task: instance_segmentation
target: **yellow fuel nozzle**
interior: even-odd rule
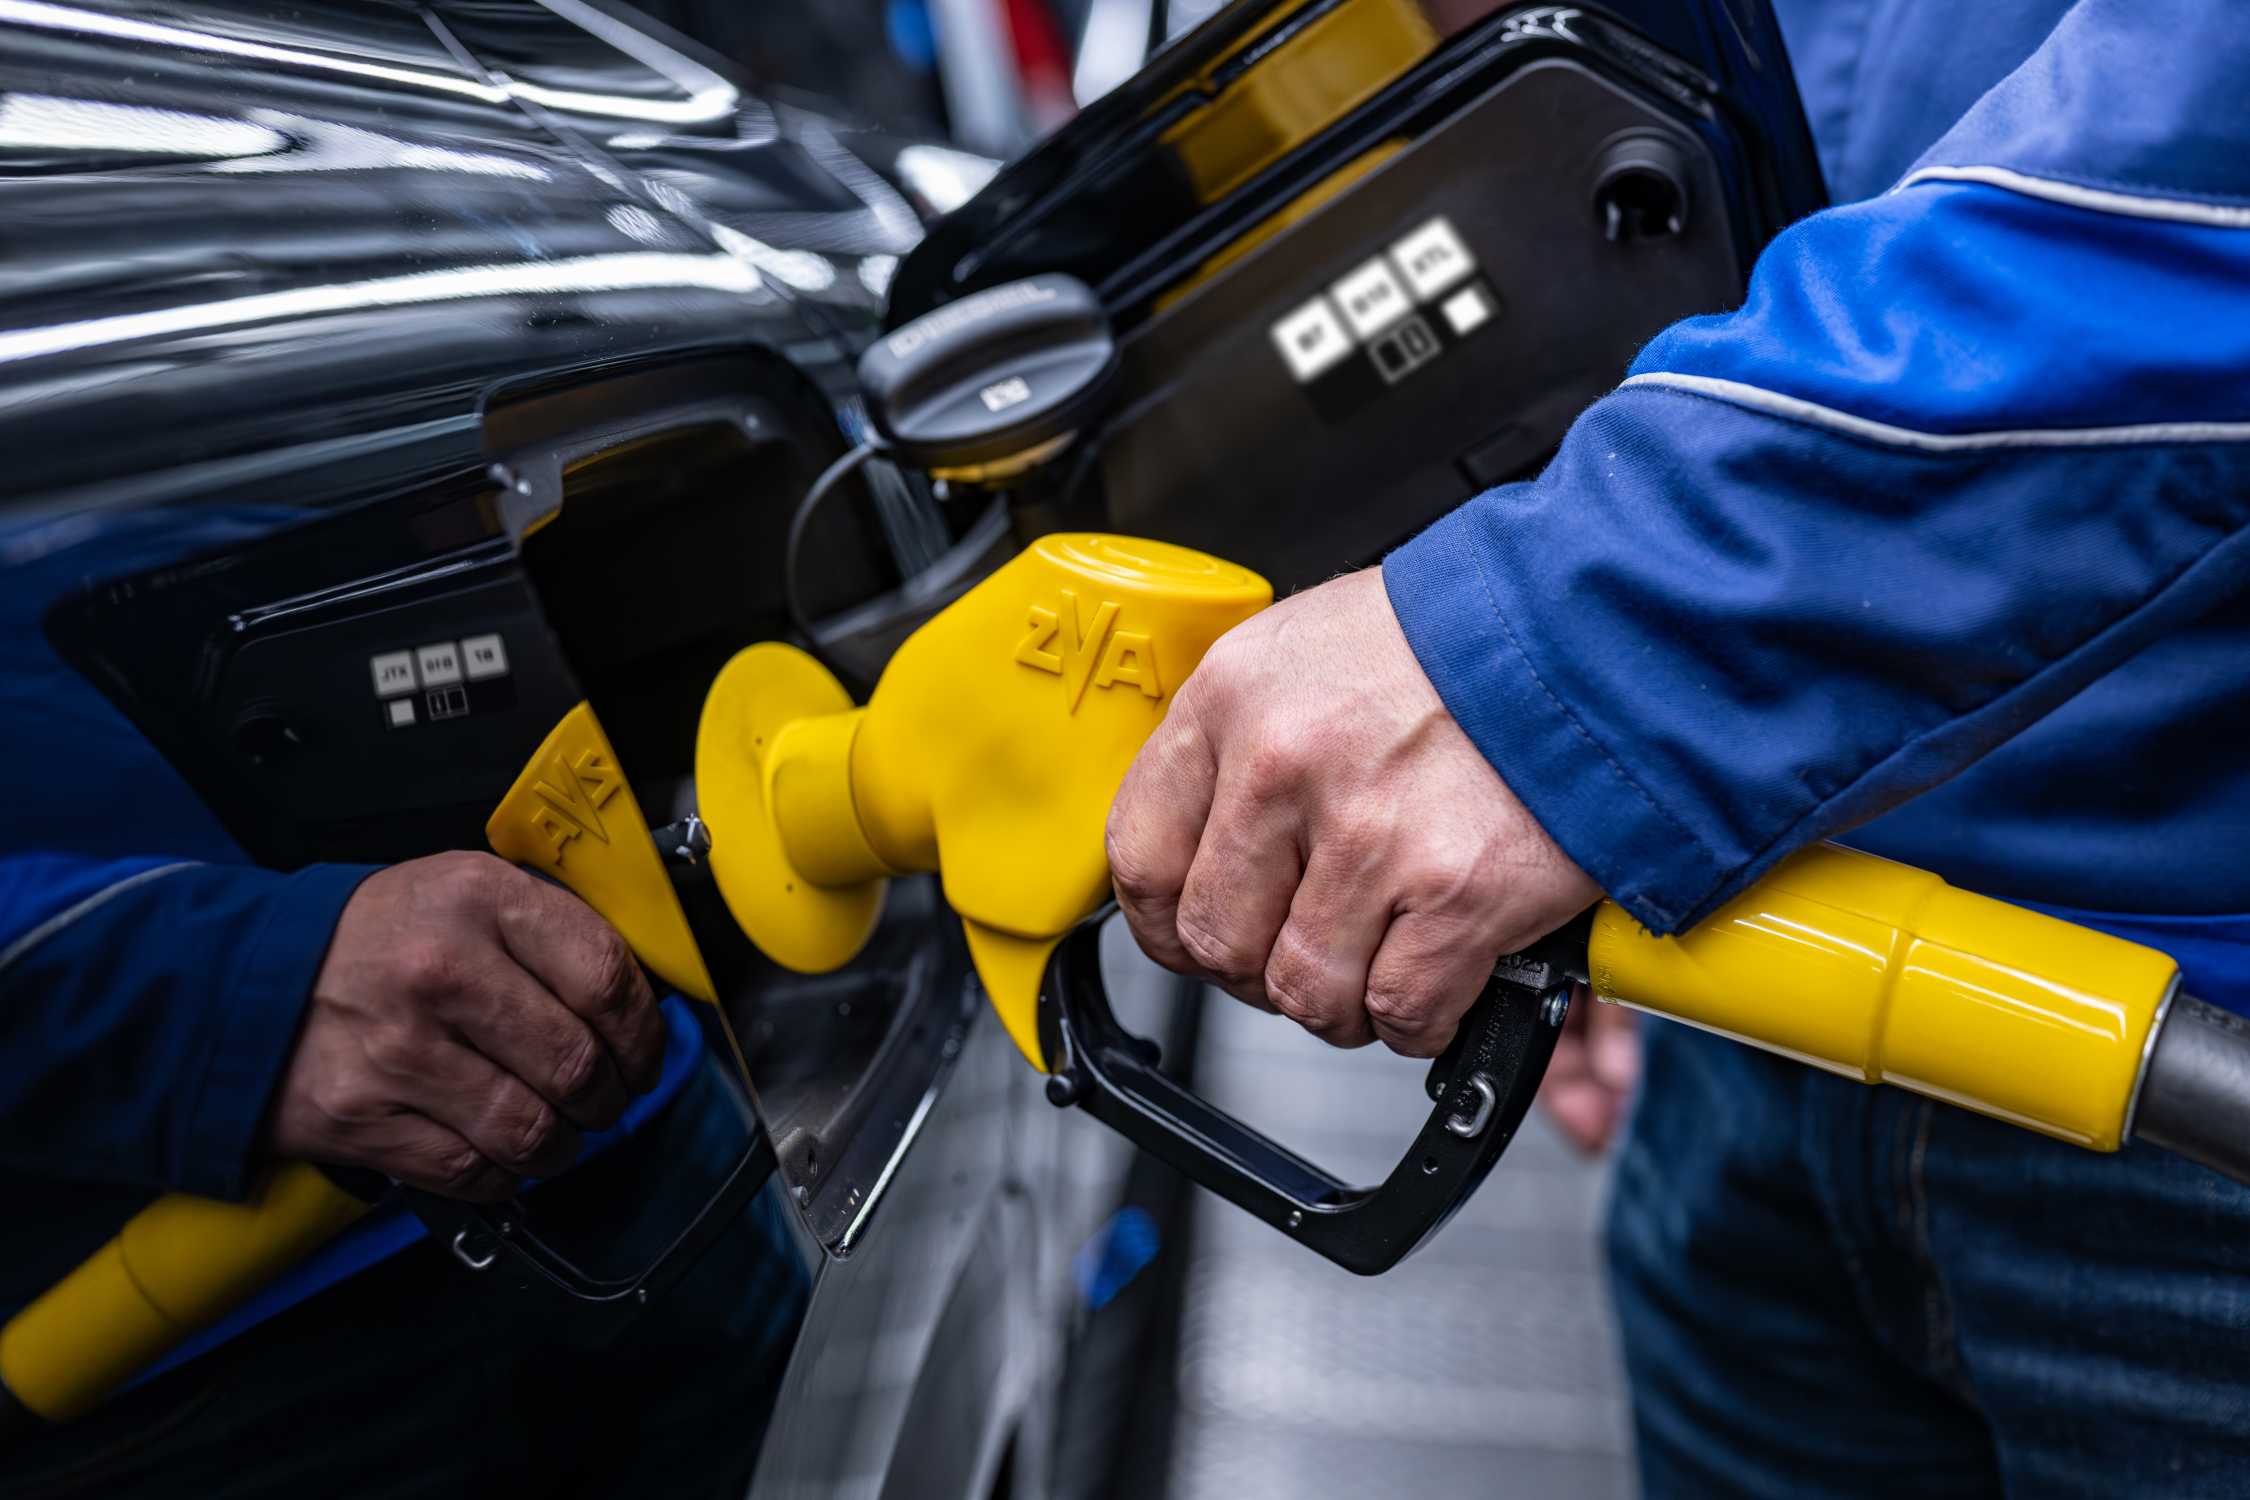
[[[713,682],[699,726],[695,761],[700,813],[711,835],[710,871],[734,919],[771,959],[802,972],[832,971],[853,957],[871,934],[888,876],[937,870],[948,902],[962,918],[977,970],[1008,1032],[1035,1066],[1046,1067],[1035,1024],[1040,980],[1054,944],[1104,899],[1109,885],[1103,834],[1109,806],[1133,757],[1161,720],[1173,693],[1220,635],[1271,602],[1271,587],[1257,574],[1198,552],[1154,541],[1068,532],[1040,539],[916,632],[895,653],[865,708],[854,708],[842,685],[808,654],[781,643],[758,643],[735,656]]]
[[[810,655],[772,642],[739,653],[714,681],[699,729],[695,769],[713,876],[734,918],[769,957],[800,972],[830,971],[854,957],[872,932],[888,876],[938,871],[996,1011],[1027,1058],[1046,1069],[1037,1026],[1039,987],[1055,944],[1104,899],[1109,884],[1102,832],[1117,785],[1179,686],[1219,635],[1271,602],[1266,581],[1232,564],[1164,543],[1064,533],[1041,539],[915,633],[896,653],[864,710]],[[1948,886],[1939,877],[1830,844],[1797,854],[1687,934],[1657,939],[1607,901],[1589,926],[1587,970],[1598,993],[1870,1082],[1890,1082],[2099,1150],[2126,1140],[2153,1029],[2177,979],[2173,961],[2149,949]]]

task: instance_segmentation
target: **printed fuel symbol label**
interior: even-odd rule
[[[1376,334],[1407,312],[1412,305],[1403,287],[1385,259],[1379,257],[1365,263],[1333,286],[1332,292],[1356,336],[1364,340]]]
[[[1315,298],[1273,325],[1270,335],[1296,379],[1302,382],[1313,379],[1349,355],[1355,347],[1342,322],[1325,298]]]
[[[1503,318],[1505,304],[1497,289],[1482,275],[1468,243],[1446,216],[1431,216],[1326,283],[1323,290],[1269,325],[1269,338],[1316,413],[1325,421],[1339,422],[1442,360],[1455,347]]]
[[[1475,271],[1476,263],[1458,234],[1444,217],[1433,218],[1392,245],[1390,253],[1418,300],[1425,303]]]

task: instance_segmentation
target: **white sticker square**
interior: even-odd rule
[[[1032,389],[1024,378],[1018,376],[1004,379],[982,389],[978,394],[988,412],[997,414],[1031,399]]]
[[[1348,356],[1354,346],[1340,319],[1325,298],[1315,298],[1272,325],[1271,336],[1296,380],[1307,382]]]
[[[404,650],[372,656],[370,666],[376,692],[379,697],[386,698],[412,691],[418,686],[413,653]]]
[[[497,634],[486,634],[464,640],[461,644],[461,652],[466,664],[466,676],[472,681],[501,677],[507,675],[509,667],[503,638]]]
[[[416,722],[416,712],[414,700],[410,698],[396,698],[386,705],[390,726],[395,727],[410,726]]]
[[[1333,285],[1331,291],[1352,331],[1362,340],[1369,338],[1406,313],[1411,305],[1405,290],[1385,260],[1378,258],[1367,262]]]
[[[1475,270],[1475,261],[1448,220],[1436,217],[1393,244],[1390,252],[1418,300],[1426,301]]]
[[[1490,319],[1492,312],[1490,303],[1478,287],[1468,287],[1446,299],[1441,310],[1449,325],[1456,335],[1466,335]]]
[[[462,667],[455,643],[449,641],[419,647],[416,651],[416,660],[423,686],[430,687],[460,682],[462,678]]]

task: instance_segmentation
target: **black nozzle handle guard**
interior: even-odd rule
[[[1098,936],[1106,911],[1091,917],[1064,940],[1050,960],[1040,1002],[1041,1039],[1052,1070],[1048,1096],[1059,1105],[1077,1105],[1190,1178],[1350,1271],[1370,1276],[1388,1270],[1435,1233],[1479,1186],[1517,1132],[1551,1058],[1569,1004],[1572,970],[1583,964],[1584,940],[1567,929],[1532,950],[1503,960],[1425,1080],[1433,1109],[1405,1156],[1381,1184],[1350,1186],[1222,1111],[1158,1070],[1156,1046],[1126,1030],[1114,1014],[1101,976]]]
[[[526,1297],[567,1319],[597,1345],[617,1336],[654,1300],[687,1274],[755,1197],[776,1169],[776,1151],[763,1129],[759,1127],[722,1182],[651,1263],[625,1276],[597,1275],[582,1269],[537,1233],[520,1198],[495,1206],[456,1201],[411,1188],[400,1188],[401,1196],[439,1244],[447,1246],[463,1268],[475,1273],[502,1270],[496,1286],[505,1294]]]

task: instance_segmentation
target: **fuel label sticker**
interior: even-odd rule
[[[1448,219],[1437,215],[1390,243],[1385,252],[1367,259],[1271,325],[1270,336],[1291,374],[1323,411],[1349,409],[1431,364],[1453,345],[1496,318],[1502,310],[1498,296],[1479,274],[1477,261]]]
[[[1310,301],[1272,325],[1271,336],[1295,379],[1307,383],[1351,354],[1355,346],[1344,325],[1324,296]]]
[[[1455,334],[1464,336],[1489,320],[1493,314],[1491,303],[1481,288],[1473,286],[1463,289],[1447,298],[1442,306],[1443,315]]]
[[[1438,216],[1392,244],[1390,254],[1411,287],[1417,301],[1426,302],[1476,271],[1476,262],[1448,220]]]
[[[1370,339],[1408,312],[1412,305],[1403,286],[1385,259],[1378,257],[1363,264],[1334,285],[1332,291],[1355,335],[1362,340]]]
[[[505,641],[496,631],[456,641],[433,642],[376,655],[368,659],[383,723],[389,729],[403,729],[513,707],[516,702]]]

